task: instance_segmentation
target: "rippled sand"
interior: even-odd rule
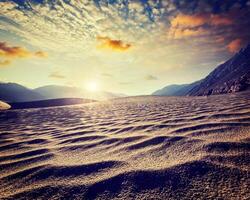
[[[204,97],[137,97],[83,105],[36,109],[16,110],[4,111],[0,113],[0,197],[4,199],[134,199],[244,199],[250,198],[250,161],[249,157],[250,147],[250,92],[231,95]]]

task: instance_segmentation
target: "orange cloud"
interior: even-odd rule
[[[200,26],[206,23],[207,21],[207,19],[205,15],[188,15],[180,14],[178,15],[174,18],[173,19],[171,22],[171,26],[175,27],[179,26],[186,27],[195,27]]]
[[[239,39],[236,39],[230,42],[227,47],[229,51],[230,52],[234,53],[240,50],[240,49],[242,45],[242,40],[238,38]]]
[[[111,39],[108,37],[106,37],[98,36],[97,39],[100,43],[97,47],[101,49],[109,49],[119,51],[125,51],[131,48],[132,45],[127,43],[125,43],[121,40],[115,40]]]
[[[180,14],[173,18],[171,22],[171,26],[176,27],[196,27],[201,26],[206,24],[211,25],[217,26],[224,25],[231,25],[233,22],[233,20],[228,16],[209,14],[202,14],[188,15]]]
[[[15,47],[17,46],[12,47],[8,46],[5,42],[0,42],[0,56],[5,57],[26,57],[30,56],[31,53],[25,49],[21,47]]]
[[[208,27],[202,27],[203,25],[216,26],[224,26],[232,24],[233,22],[231,18],[229,18],[229,14],[225,15],[221,15],[207,14],[203,13],[205,14],[200,14],[188,15],[180,14],[173,18],[170,23],[171,25],[169,30],[168,33],[171,37],[175,39],[179,39],[188,37],[206,35],[204,34],[209,34],[210,30]]]
[[[46,53],[41,51],[33,52],[30,51],[22,47],[14,46],[10,46],[5,42],[0,42],[0,57],[3,57],[4,59],[4,61],[2,61],[1,60],[0,65],[6,65],[10,64],[12,59],[21,58],[25,58],[34,56],[37,57],[46,57],[47,55]]]

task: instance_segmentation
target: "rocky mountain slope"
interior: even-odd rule
[[[220,65],[208,75],[208,76],[201,80],[190,84],[177,85],[173,85],[167,86],[162,89],[152,93],[152,95],[171,96],[187,96],[185,95],[194,96],[202,96],[220,94],[231,93],[238,92],[250,89],[250,44],[242,49],[237,53],[230,59],[224,63]]]
[[[193,88],[189,93],[189,95],[194,95],[198,96],[209,95],[231,93],[242,91],[250,89],[250,44],[246,48],[242,49],[230,59],[223,64],[220,65],[213,71],[198,85]]]

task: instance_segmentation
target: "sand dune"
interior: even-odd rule
[[[249,158],[250,146],[250,92],[236,94],[206,97],[134,97],[81,105],[36,109],[12,110],[0,112],[0,193],[2,199],[164,199],[247,199],[250,195],[250,162]]]

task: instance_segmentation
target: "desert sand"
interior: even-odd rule
[[[250,195],[250,92],[236,94],[201,97],[134,97],[80,105],[34,109],[12,110],[0,112],[0,197],[4,199],[164,199],[248,199]]]
[[[0,112],[2,110],[6,110],[10,108],[10,105],[2,101],[0,101]]]

